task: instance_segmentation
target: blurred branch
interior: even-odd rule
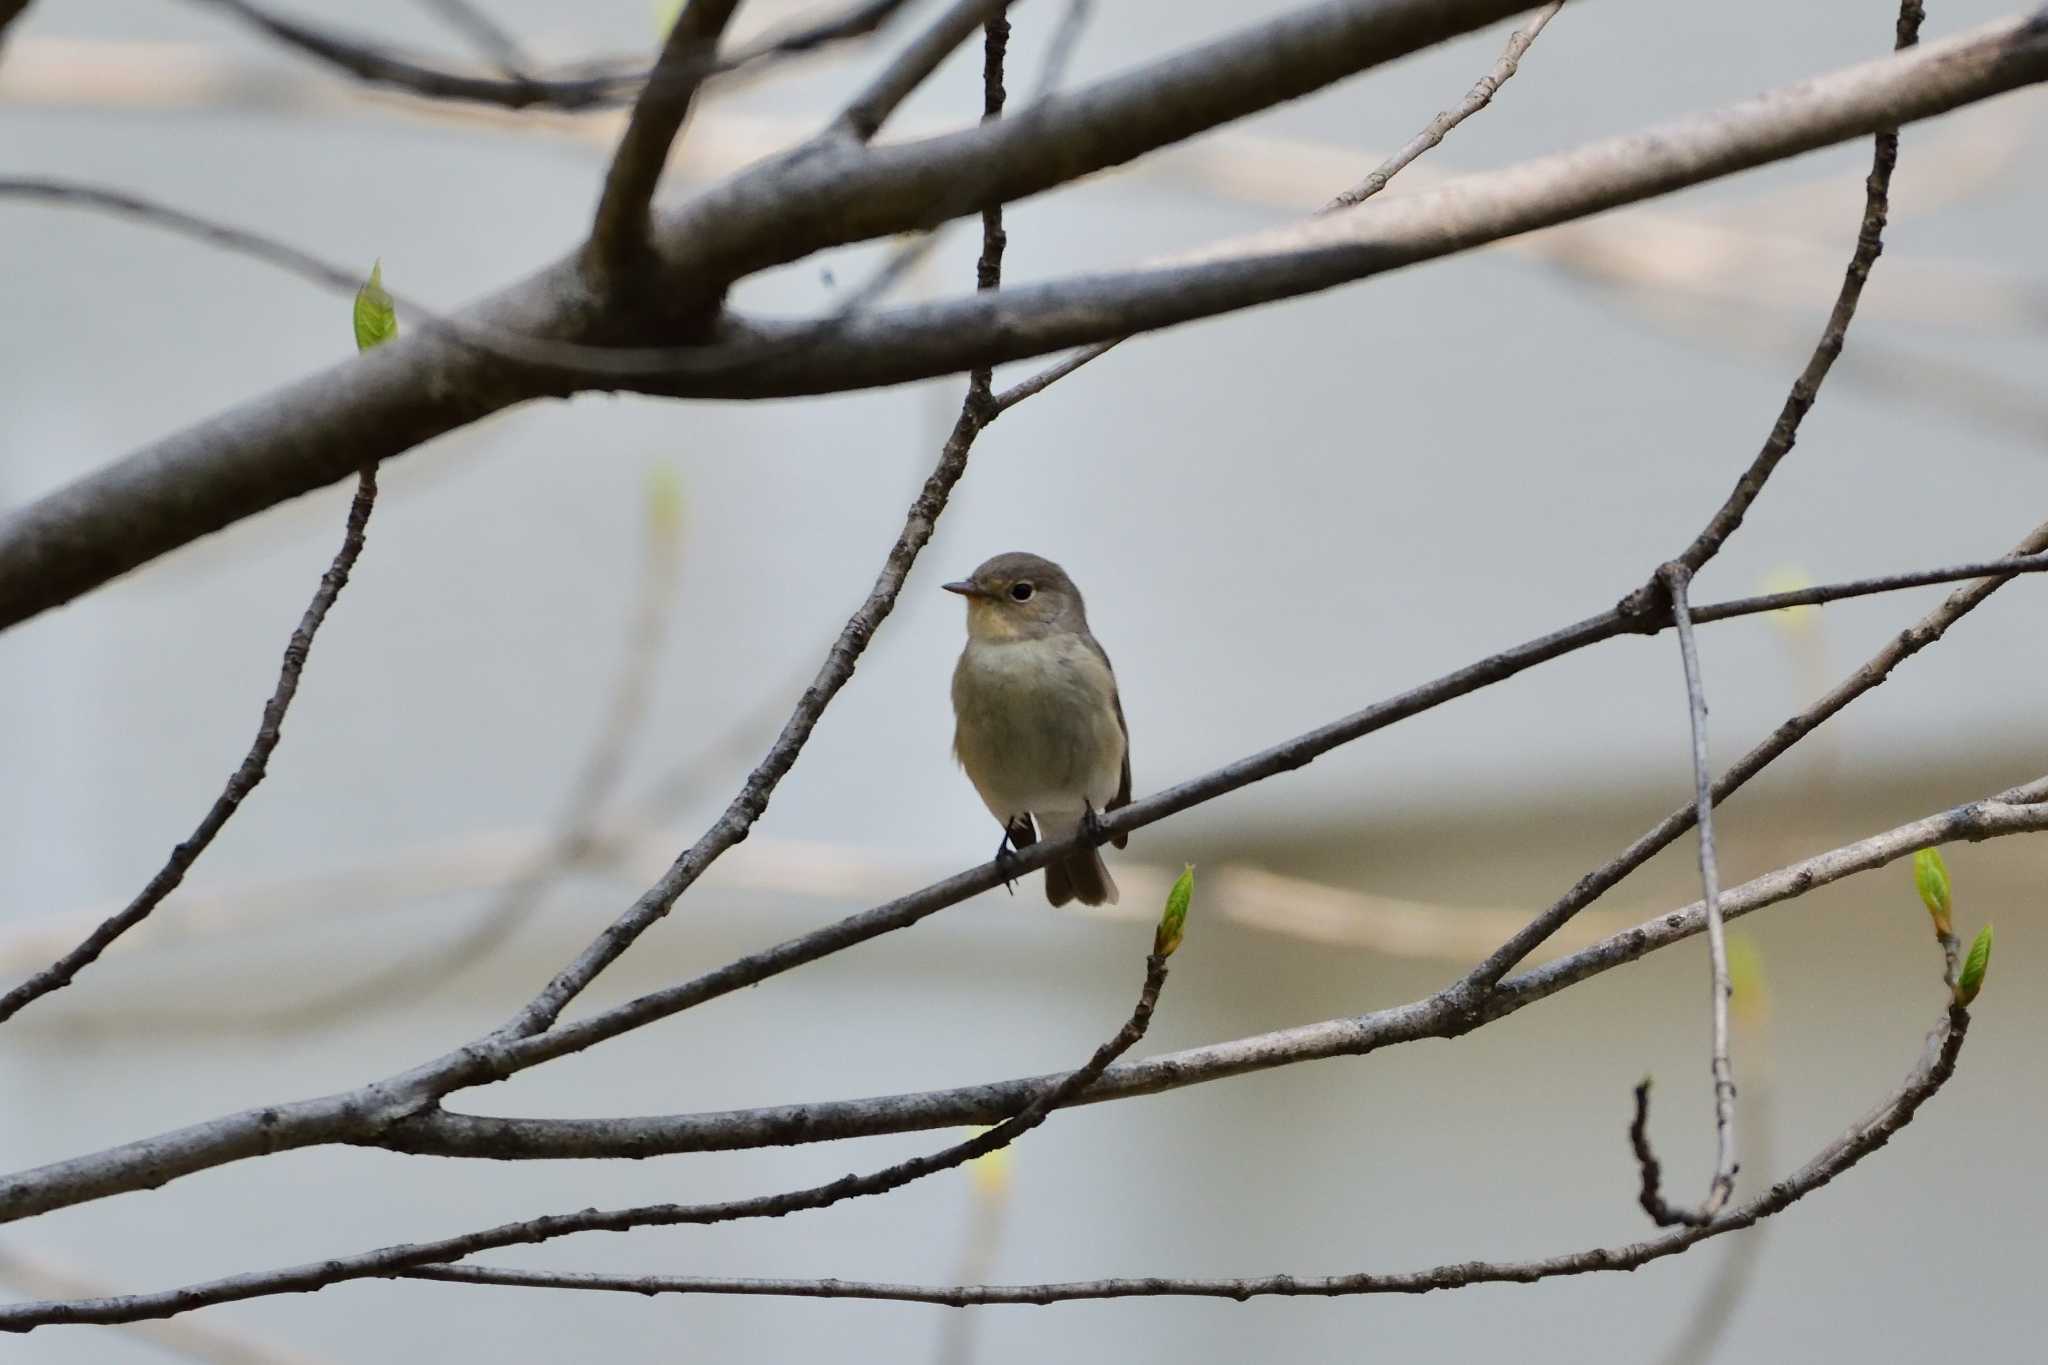
[[[949,1305],[1026,1304],[1157,1296],[1247,1299],[1260,1296],[1337,1296],[1431,1292],[1491,1283],[1528,1283],[1594,1272],[1627,1271],[1682,1252],[1710,1238],[1753,1227],[1823,1187],[1887,1143],[1951,1077],[1971,1020],[1967,1009],[1953,1005],[1928,1038],[1922,1056],[1897,1091],[1799,1169],[1758,1198],[1699,1226],[1680,1227],[1648,1240],[1520,1262],[1462,1261],[1413,1272],[1301,1276],[1286,1274],[1237,1279],[1150,1276],[1022,1285],[914,1285],[832,1279],[784,1280],[648,1275],[586,1274],[461,1265],[422,1267],[404,1272],[404,1277],[455,1283],[613,1291],[641,1294],[710,1294],[879,1299]]]
[[[638,1227],[701,1225],[756,1218],[775,1218],[826,1207],[854,1198],[881,1195],[1002,1148],[1035,1127],[1098,1079],[1106,1068],[1145,1035],[1166,977],[1169,950],[1148,955],[1144,981],[1130,1016],[1081,1068],[1056,1079],[990,1130],[940,1150],[863,1175],[849,1175],[823,1185],[772,1195],[704,1205],[659,1204],[605,1211],[590,1209],[511,1223],[437,1241],[402,1245],[281,1269],[233,1276],[159,1293],[0,1305],[0,1331],[24,1332],[56,1323],[118,1323],[173,1316],[200,1307],[278,1294],[314,1291],[353,1279],[390,1277],[406,1270],[498,1247],[537,1243],[584,1231],[623,1231]]]
[[[0,51],[4,51],[7,38],[7,31],[14,21],[25,11],[29,0],[0,0]]]
[[[838,115],[827,132],[859,144],[869,143],[892,114],[978,28],[1006,14],[1012,0],[956,0],[877,74]]]
[[[461,34],[504,74],[519,81],[530,81],[531,61],[516,38],[469,0],[416,0],[420,5],[440,17],[448,26]]]
[[[115,940],[145,919],[180,882],[267,773],[268,761],[281,740],[283,722],[297,690],[314,638],[347,581],[364,545],[366,526],[377,494],[377,469],[372,465],[364,467],[346,522],[343,540],[285,648],[282,666],[272,694],[264,706],[257,734],[243,759],[192,834],[174,848],[165,863],[136,897],[51,965],[0,996],[0,1023],[5,1021],[34,1000],[65,987]]]
[[[580,63],[573,73],[531,75],[515,42],[464,0],[421,0],[464,31],[487,52],[501,75],[494,77],[446,67],[401,53],[387,45],[279,15],[247,0],[193,0],[223,11],[269,38],[358,81],[388,87],[425,100],[470,102],[516,112],[541,109],[572,113],[607,109],[629,100],[687,101],[706,80],[757,67],[777,58],[810,52],[827,45],[874,34],[906,0],[861,0],[826,18],[743,45],[722,59],[707,50],[660,63],[650,73],[642,63],[617,59]]]
[[[653,73],[637,99],[608,170],[584,257],[607,288],[620,288],[624,272],[641,267],[649,254],[650,206],[661,173],[703,79],[715,61],[719,42],[741,0],[687,0],[671,25]]]
[[[399,1000],[412,999],[490,955],[531,918],[556,878],[588,857],[604,837],[604,813],[617,790],[637,740],[645,726],[655,680],[680,596],[677,567],[681,546],[681,515],[658,483],[650,490],[635,605],[629,616],[620,668],[596,737],[564,799],[556,828],[534,854],[515,869],[501,896],[461,935],[422,957],[404,960],[364,981],[311,998],[296,998],[280,1010],[251,1010],[240,1016],[243,1022],[288,1029],[323,1026],[340,1017]],[[306,909],[293,898],[297,914]]]

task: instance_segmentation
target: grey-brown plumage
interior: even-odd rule
[[[967,599],[968,642],[953,673],[952,696],[956,717],[954,752],[1011,845],[1020,848],[1072,833],[1086,817],[1129,804],[1131,789],[1127,728],[1109,658],[1089,630],[1082,596],[1060,566],[1033,554],[1010,553],[990,558],[967,579],[944,585]],[[1096,849],[1086,848],[1046,866],[1046,896],[1053,905],[1116,903],[1118,891]]]

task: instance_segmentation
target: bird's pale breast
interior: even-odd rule
[[[1019,813],[1080,812],[1084,801],[1100,812],[1118,792],[1125,741],[1113,705],[1115,682],[1103,659],[1073,635],[999,642],[971,641],[962,654],[953,677],[956,755],[992,813],[1001,821]]]

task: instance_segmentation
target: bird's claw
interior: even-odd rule
[[[1103,844],[1109,837],[1103,828],[1099,816],[1091,804],[1084,803],[1084,811],[1079,824],[1080,830],[1089,843],[1096,846]]]
[[[994,860],[1003,876],[1003,884],[1010,895],[1015,896],[1015,876],[1010,872],[1017,860],[1017,854],[1013,846],[1013,837],[1011,828],[1005,824],[1003,835],[994,856]]]

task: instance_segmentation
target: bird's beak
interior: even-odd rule
[[[983,597],[988,595],[969,579],[942,584],[944,590],[970,598]]]

